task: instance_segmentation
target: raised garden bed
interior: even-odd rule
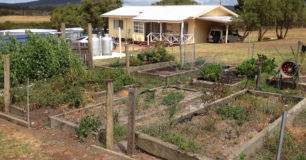
[[[199,64],[195,64],[195,68],[193,69],[192,70],[190,64],[188,64],[184,66],[186,67],[181,68],[177,65],[174,65],[165,67],[161,67],[154,69],[150,69],[139,71],[138,70],[137,75],[157,78],[164,81],[177,78],[184,77],[194,77],[199,73],[199,69],[197,68]]]
[[[222,74],[221,72],[221,79],[217,82],[211,81],[207,79],[199,78],[194,78],[192,81],[192,85],[196,86],[197,87],[202,87],[211,88],[215,87],[216,83],[222,83],[226,86],[231,87],[237,87],[241,85],[242,81],[245,78],[237,76],[236,71],[234,68],[228,68],[230,69],[226,69]]]
[[[131,73],[144,70],[153,69],[162,67],[166,67],[174,65],[174,62],[172,61],[168,61],[170,62],[161,62],[148,64],[144,64],[139,66],[130,66],[130,71]],[[112,69],[116,69],[119,67],[111,67],[108,65],[104,66],[101,67],[103,68]],[[126,66],[125,64],[121,64],[120,68],[125,68]]]
[[[138,147],[156,156],[167,159],[233,159],[243,153],[249,155],[262,146],[264,137],[268,133],[277,129],[281,121],[281,113],[286,110],[289,110],[289,113],[296,113],[302,106],[306,104],[306,100],[300,97],[285,97],[279,94],[263,92],[243,90],[227,97],[205,105],[194,111],[177,115],[170,121],[165,119],[160,121],[164,123],[153,124],[144,127],[142,126],[138,129],[143,133],[137,133],[136,138],[136,143]],[[150,134],[150,136],[145,134]]]
[[[187,104],[187,103],[191,102],[195,99],[199,99],[201,95],[199,91],[188,90],[170,87],[168,88],[161,87],[153,89],[147,90],[143,92],[137,98],[137,104],[136,123],[142,123],[144,119],[145,119],[161,112],[164,112],[170,107],[162,103],[166,103],[162,100],[170,94],[178,94],[182,96],[177,106],[182,106]],[[84,108],[69,112],[64,113],[50,117],[51,123],[51,128],[57,127],[70,133],[74,133],[74,129],[78,127],[81,119],[87,116],[98,117],[102,120],[102,122],[106,120],[105,109],[105,105],[103,104],[93,106]],[[127,114],[127,99],[126,97],[114,100],[114,113],[117,117],[120,125],[126,125],[128,120]],[[105,123],[102,123],[102,128],[104,128]]]
[[[306,132],[306,106],[304,105],[302,110],[298,113],[298,111],[291,115],[287,118],[285,132],[283,140],[282,150],[281,155],[281,159],[284,159],[289,160],[287,159],[304,160],[306,157],[306,138],[305,134]],[[252,160],[265,159],[276,159],[277,150],[278,146],[279,138],[279,130],[277,130],[271,134],[267,134],[264,139],[264,145],[253,154],[252,154],[246,158]]]

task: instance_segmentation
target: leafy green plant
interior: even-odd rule
[[[221,76],[221,74],[223,71],[222,66],[218,64],[210,64],[206,65],[200,68],[200,70],[198,78],[204,79],[207,80],[216,82],[220,80]]]
[[[68,101],[69,105],[69,107],[74,107],[78,108],[83,104],[84,100],[83,95],[79,87],[74,87],[70,88],[67,92],[65,96],[66,101]]]
[[[121,66],[119,59],[117,59],[113,61],[108,65],[111,67],[116,68]]]
[[[169,54],[166,49],[162,43],[156,43],[153,49],[149,49],[143,52],[138,54],[137,57],[141,62],[154,63],[163,62],[172,61],[176,58],[174,56]],[[137,63],[139,63],[138,61]]]
[[[258,72],[258,59],[254,59],[254,58],[242,62],[237,68],[237,74],[241,76],[248,76],[254,78],[255,76]],[[266,73],[270,74],[274,72],[274,70],[277,66],[275,63],[275,59],[273,58],[268,58],[268,57],[264,55],[258,54],[258,56],[262,56],[263,57],[262,68],[262,73]]]
[[[240,106],[234,106],[229,105],[225,106],[222,106],[217,109],[217,114],[219,114],[222,120],[223,119],[233,119],[237,120],[237,124],[240,125],[242,125],[245,121],[249,119],[251,115],[242,107]]]
[[[79,126],[76,130],[76,135],[77,133],[80,142],[84,142],[84,141],[88,134],[92,131],[96,131],[97,129],[101,124],[101,123],[98,117],[91,117],[87,116],[83,118],[82,118]]]
[[[30,33],[27,33],[28,40],[24,42],[18,41],[13,37],[9,37],[8,41],[1,37],[0,50],[1,55],[4,54],[10,54],[10,64],[11,86],[17,86],[26,82],[27,78],[30,78],[31,82],[45,79],[60,75],[65,75],[68,77],[74,75],[77,77],[84,73],[85,70],[80,61],[79,57],[72,53],[72,51],[69,45],[65,40],[52,36],[48,36],[47,38],[43,36]],[[0,58],[0,86],[3,86],[3,55]],[[69,77],[72,79],[74,77]]]

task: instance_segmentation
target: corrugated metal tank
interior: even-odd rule
[[[93,51],[93,56],[101,56],[102,54],[101,43],[100,39],[97,34],[93,34],[92,42],[93,44],[92,43]]]
[[[105,35],[102,39],[102,54],[103,56],[108,55],[112,55],[112,40],[110,36],[108,35],[110,34],[105,34]]]

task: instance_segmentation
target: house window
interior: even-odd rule
[[[137,33],[144,33],[144,23],[140,22],[134,22],[134,32]]]
[[[114,20],[114,28],[115,30],[119,30],[119,26],[122,31],[123,29],[123,20]]]

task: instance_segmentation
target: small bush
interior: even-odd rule
[[[253,59],[255,58],[248,60],[242,62],[237,68],[237,74],[241,76],[248,76],[254,78],[255,76],[258,72],[258,59]],[[270,74],[274,72],[274,70],[277,66],[275,63],[275,59],[273,58],[268,58],[267,56],[258,54],[258,56],[262,56],[263,58],[262,69],[262,73],[266,73]]]
[[[79,87],[74,87],[70,88],[67,92],[65,96],[65,100],[69,103],[69,107],[73,108],[74,107],[78,108],[83,104],[84,100],[83,95]]]
[[[217,109],[217,114],[219,114],[222,119],[233,119],[237,120],[237,124],[240,125],[242,125],[245,121],[249,119],[251,115],[249,114],[251,113],[246,112],[245,109],[240,106],[233,106],[227,105],[229,106],[222,106]]]
[[[143,61],[133,56],[131,57],[130,58],[130,65],[133,66],[139,66],[143,64]]]
[[[184,95],[183,94],[179,92],[175,92],[171,91],[167,96],[163,98],[162,103],[164,105],[171,106],[168,108],[169,114],[169,118],[172,118],[176,111],[176,107],[179,102],[183,99],[184,99]]]
[[[207,80],[216,82],[220,80],[221,76],[221,74],[223,71],[222,66],[218,64],[208,64],[210,65],[206,65],[200,68],[199,78]]]
[[[82,119],[79,126],[76,130],[76,135],[77,133],[80,142],[84,142],[84,141],[88,134],[92,131],[96,131],[101,124],[101,123],[98,117],[91,117],[87,116],[83,118]]]
[[[117,68],[121,66],[119,59],[117,59],[113,61],[109,64],[110,67]]]
[[[169,54],[163,44],[157,44],[153,49],[149,49],[137,55],[137,59],[141,61],[141,62],[152,63],[165,62],[169,61],[173,61],[175,58],[174,56]]]

